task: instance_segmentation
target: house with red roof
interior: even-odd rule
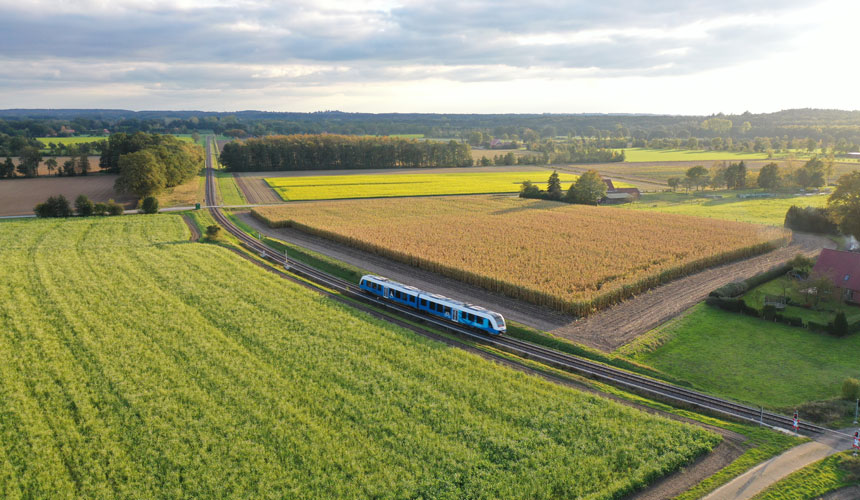
[[[860,253],[823,249],[812,271],[814,275],[829,277],[840,292],[844,301],[860,304]]]
[[[621,188],[615,187],[613,181],[607,178],[602,179],[607,186],[607,192],[605,196],[600,202],[604,204],[627,203],[638,200],[640,198],[641,194],[638,188]]]

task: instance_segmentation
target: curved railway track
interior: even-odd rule
[[[207,174],[205,200],[212,215],[218,224],[263,258],[320,285],[344,295],[395,312],[400,315],[467,338],[473,341],[499,349],[521,357],[573,372],[635,392],[747,421],[786,430],[793,429],[792,417],[770,412],[710,395],[600,363],[506,336],[491,336],[464,328],[456,324],[419,314],[413,310],[366,295],[357,286],[282,255],[240,229],[223,214],[216,199],[215,177],[212,173],[211,139],[207,142],[206,161]],[[834,434],[845,437],[849,435],[834,430],[801,421],[799,427],[800,431],[808,435]]]

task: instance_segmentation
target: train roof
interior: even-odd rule
[[[420,293],[423,293],[423,291],[413,286],[400,283],[389,279],[384,277],[373,275],[366,275],[361,277],[364,279],[372,279],[377,281],[384,282],[391,286],[399,287],[404,289]]]

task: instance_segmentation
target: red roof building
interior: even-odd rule
[[[835,286],[843,291],[844,300],[860,304],[860,253],[823,249],[812,271],[814,275],[827,276],[833,280]]]

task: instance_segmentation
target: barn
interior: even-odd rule
[[[602,179],[607,186],[607,192],[605,196],[601,201],[602,204],[608,204],[627,203],[639,200],[641,194],[638,188],[621,188],[615,187],[613,181],[610,179]]]
[[[836,288],[841,291],[841,296],[845,301],[860,304],[860,253],[823,249],[813,269],[811,274],[830,277]]]

